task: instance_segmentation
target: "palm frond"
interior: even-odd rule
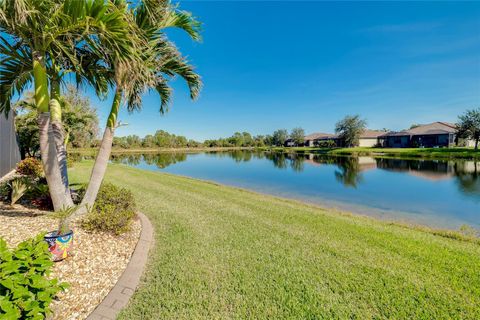
[[[15,95],[20,96],[23,91],[27,88],[33,79],[32,70],[32,64],[29,58],[31,55],[28,47],[22,46],[18,47],[10,45],[4,37],[0,37],[0,112],[7,114],[10,112],[12,99]]]
[[[203,84],[199,75],[195,72],[195,68],[190,64],[187,58],[182,56],[175,46],[169,41],[164,38],[159,44],[157,40],[157,51],[158,53],[156,66],[157,66],[156,72],[163,74],[170,77],[180,76],[184,80],[185,80],[189,88],[191,98],[195,100],[198,96]]]
[[[156,92],[159,94],[161,103],[160,106],[160,113],[163,114],[167,112],[170,104],[172,92],[172,90],[168,84],[164,79],[164,78],[160,77],[157,81],[157,85],[155,87]]]
[[[179,10],[175,7],[172,7],[167,10],[165,15],[158,25],[159,29],[170,28],[177,28],[182,30],[189,34],[192,39],[196,41],[200,41],[201,39],[200,30],[201,32],[201,24],[191,13],[184,11]]]

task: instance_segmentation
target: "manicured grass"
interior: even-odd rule
[[[470,159],[476,159],[480,158],[480,150],[475,150],[472,148],[374,148],[366,147],[344,148],[321,148],[299,147],[277,147],[269,149],[274,151],[295,152],[309,152],[336,155],[353,155],[362,156],[373,155],[393,157],[422,158],[432,158],[451,159],[455,158]],[[267,150],[268,148],[260,148],[263,150]]]
[[[333,213],[313,206],[192,179],[161,173],[144,171],[120,165],[110,165],[106,180],[131,189],[135,193],[140,208],[151,220],[155,228],[156,243],[151,255],[142,285],[119,318],[124,319],[335,319],[480,319],[480,246],[478,242],[461,241],[364,217]],[[92,162],[82,162],[71,169],[71,179],[76,182],[86,182]]]

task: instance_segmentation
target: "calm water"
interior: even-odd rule
[[[279,196],[292,198],[387,219],[424,224],[436,227],[458,229],[463,223],[480,229],[480,162],[469,161],[407,160],[364,157],[346,157],[313,155],[291,155],[279,153],[235,151],[229,152],[144,154],[117,155],[113,156],[113,161],[148,170],[158,170],[186,176],[208,180]]]

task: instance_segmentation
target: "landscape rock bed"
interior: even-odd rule
[[[85,319],[103,299],[113,287],[125,269],[136,246],[141,230],[141,224],[139,220],[135,219],[129,232],[123,235],[117,236],[106,233],[88,233],[81,228],[78,223],[73,222],[74,236],[74,255],[63,261],[55,263],[51,276],[70,284],[69,289],[59,295],[58,300],[53,302],[51,306],[54,312],[53,319]],[[39,210],[26,208],[21,206],[11,207],[0,203],[0,236],[6,240],[9,246],[15,246],[19,243],[42,232],[50,231],[56,228],[57,220],[49,218],[48,213]]]

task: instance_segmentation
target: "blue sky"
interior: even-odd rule
[[[164,117],[158,113],[159,98],[153,93],[145,96],[143,109],[140,113],[128,114],[124,109],[119,119],[130,124],[117,130],[118,135],[138,134],[142,136],[160,129],[200,140],[231,135],[234,131],[248,131],[254,134],[268,134],[279,128],[303,127],[307,133],[317,131],[332,132],[335,122],[347,114],[359,114],[367,119],[370,128],[400,130],[414,123],[425,123],[439,120],[455,122],[458,115],[468,108],[480,107],[480,2],[459,3],[434,2],[352,2],[218,1],[182,1],[181,7],[194,13],[203,23],[203,42],[195,43],[179,32],[169,32],[169,36],[190,59],[202,76],[205,85],[199,100],[190,102],[184,83],[180,80],[174,81],[175,94],[170,112]],[[104,123],[112,98],[100,102],[89,92],[93,103],[98,109]]]

